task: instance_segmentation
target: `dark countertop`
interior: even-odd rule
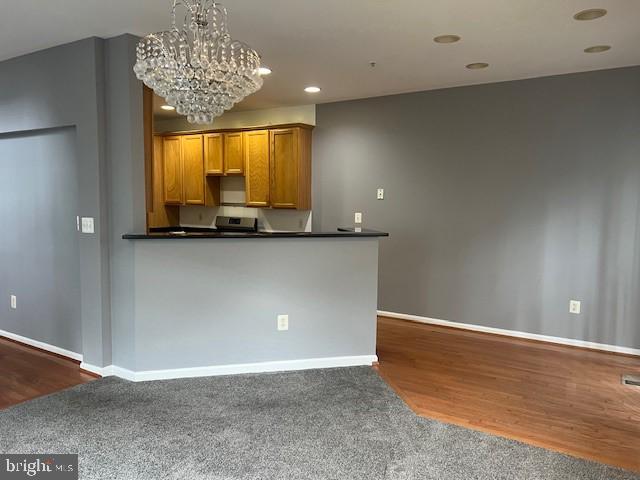
[[[388,237],[388,233],[363,228],[362,231],[357,231],[353,228],[339,228],[335,231],[323,232],[218,232],[214,230],[198,229],[190,229],[195,231],[188,231],[178,234],[164,231],[160,232],[144,233],[128,233],[123,235],[122,238],[132,240],[157,239],[208,239],[231,238],[328,238]]]

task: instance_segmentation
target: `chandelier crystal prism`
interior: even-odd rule
[[[213,0],[174,0],[171,13],[172,21],[170,30],[148,35],[141,40],[137,47],[137,59],[134,69],[136,76],[163,98],[191,123],[209,123],[249,95],[262,88],[263,80],[259,73],[260,55],[245,43],[232,40],[228,30],[226,8]],[[181,17],[184,12],[184,22],[180,25],[176,20]]]

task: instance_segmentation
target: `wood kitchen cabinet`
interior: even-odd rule
[[[204,135],[204,146],[205,168],[206,175],[224,175],[224,137],[222,133],[211,133]]]
[[[205,205],[204,153],[203,135],[186,135],[182,137],[183,176],[184,194],[184,203],[187,205]]]
[[[205,205],[206,201],[204,162],[204,142],[203,135],[164,136],[163,149],[164,198],[165,204],[174,205]]]
[[[244,175],[243,136],[243,132],[232,132],[230,133],[224,133],[224,175]]]
[[[154,135],[151,147],[151,188],[151,197],[149,201],[147,216],[147,224],[149,228],[175,225],[179,225],[179,206],[165,204],[164,195],[164,180],[163,163],[164,141],[163,137],[158,135]]]
[[[284,208],[306,210],[311,209],[311,133],[310,129],[297,127],[270,130],[270,205],[274,208]]]
[[[246,205],[250,207],[311,210],[311,137],[312,127],[300,124],[286,126],[257,129],[240,129],[236,131],[206,131],[195,134],[166,134],[162,137],[162,190],[165,205],[198,205],[215,206],[220,204],[220,177],[228,175],[245,175]]]
[[[270,137],[268,130],[251,131],[244,132],[244,153],[246,200],[246,205],[253,207],[268,207],[270,203],[270,149],[269,145]]]
[[[182,136],[170,136],[164,138],[163,147],[164,200],[166,204],[180,204],[184,203],[183,175],[182,170]]]

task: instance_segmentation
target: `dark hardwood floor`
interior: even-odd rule
[[[27,400],[75,386],[95,379],[95,377],[80,370],[78,362],[63,358],[22,345],[0,337],[0,410]]]
[[[621,385],[621,375],[627,373],[640,374],[640,358],[549,344],[380,317],[378,321],[378,372],[419,415],[506,437],[583,458],[590,459],[640,472],[640,389]]]

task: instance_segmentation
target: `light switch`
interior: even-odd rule
[[[92,217],[82,217],[81,221],[82,233],[94,233],[94,218]]]
[[[354,216],[354,223],[359,224],[363,223],[362,222],[362,213],[360,212],[356,212]]]

